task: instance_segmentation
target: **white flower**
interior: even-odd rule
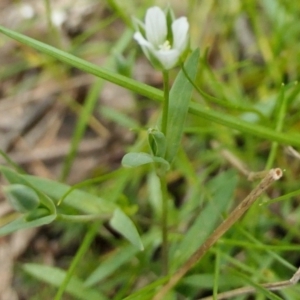
[[[60,10],[55,10],[52,12],[51,19],[52,22],[55,26],[60,27],[61,27],[64,22],[66,21],[67,17],[66,13],[64,11]]]
[[[134,39],[139,43],[148,59],[151,61],[154,66],[160,69],[169,70],[179,63],[181,57],[187,50],[189,42],[189,37],[188,32],[189,28],[189,24],[186,17],[179,18],[173,21],[172,12],[168,11],[166,15],[160,8],[155,6],[148,9],[146,15],[144,24],[137,20],[136,23],[138,30],[134,35]]]

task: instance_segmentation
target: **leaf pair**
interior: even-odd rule
[[[28,215],[22,215],[15,220],[5,225],[0,228],[0,237],[22,229],[37,227],[51,223],[59,216],[56,205],[61,198],[69,191],[71,187],[57,182],[29,175],[21,175],[4,166],[0,166],[0,170],[11,185],[20,184],[33,190],[38,196],[44,208],[47,208],[47,214],[42,216],[38,215],[32,215],[29,221],[28,219]],[[72,207],[78,210],[82,213],[97,215],[104,220],[108,218],[110,219],[110,225],[118,232],[131,242],[134,246],[143,251],[143,245],[137,230],[134,224],[128,216],[116,205],[104,199],[79,190],[75,190],[64,199],[64,204]]]

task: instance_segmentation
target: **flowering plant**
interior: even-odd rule
[[[169,70],[177,65],[188,50],[189,42],[189,36],[188,32],[189,28],[189,24],[186,17],[181,17],[175,20],[173,13],[169,8],[165,14],[159,7],[154,7],[148,8],[145,19],[145,24],[136,19],[137,31],[134,35],[134,39],[139,43],[143,51],[146,56],[156,68],[164,70]]]

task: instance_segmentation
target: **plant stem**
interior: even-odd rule
[[[160,183],[162,194],[162,222],[161,226],[162,232],[162,273],[163,275],[167,275],[169,270],[168,255],[168,200],[167,187],[166,176],[164,175],[159,177],[160,179]]]
[[[282,132],[286,118],[286,114],[288,103],[289,98],[285,96],[285,87],[283,84],[277,101],[279,104],[279,106],[277,110],[276,121],[276,129],[275,127],[276,132]],[[266,170],[271,168],[275,160],[278,149],[279,144],[276,141],[272,143],[271,149],[267,162],[266,166]]]
[[[48,25],[49,39],[50,37],[54,44],[55,42],[57,46],[61,47],[60,42],[61,44],[61,39],[59,33],[57,29],[54,25],[51,16],[53,12],[51,6],[51,1],[49,0],[44,0],[44,2],[46,13],[47,27]]]
[[[168,71],[163,71],[163,75],[164,93],[163,107],[162,118],[162,126],[161,130],[166,137],[167,133],[167,125],[168,119],[169,101],[169,75]]]
[[[165,173],[160,175],[159,174],[162,197],[162,222],[161,226],[162,234],[162,274],[167,276],[169,267],[168,260],[168,199],[167,186],[166,177]],[[162,110],[162,115],[161,130],[164,135],[167,136],[168,113],[169,107],[169,75],[168,71],[163,71],[164,98]]]
[[[217,249],[215,261],[215,268],[214,277],[213,294],[213,300],[217,299],[218,290],[219,286],[219,282],[220,266],[220,249]]]
[[[54,299],[54,300],[58,300],[62,299],[63,294],[67,287],[68,283],[69,283],[78,264],[86,252],[89,248],[92,242],[98,231],[98,229],[102,221],[101,222],[97,222],[93,224],[87,232],[71,264],[62,283],[61,284],[57,293]]]

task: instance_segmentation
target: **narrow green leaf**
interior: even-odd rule
[[[2,188],[5,195],[8,200],[16,211],[23,213],[26,213],[32,211],[38,207],[40,203],[39,197],[35,191],[29,187],[25,185],[19,184],[12,184],[10,185]]]
[[[156,163],[160,164],[163,170],[168,170],[170,167],[169,163],[164,159],[160,157],[153,156],[147,153],[141,152],[132,152],[125,155],[122,160],[122,165],[125,167],[137,167],[146,164],[152,163]]]
[[[219,111],[211,109],[205,106],[201,105],[197,103],[191,103],[189,108],[189,112],[197,116],[202,118],[225,126],[236,130],[240,132],[250,134],[254,136],[259,137],[266,140],[272,141],[276,141],[283,144],[297,146],[295,147],[300,147],[300,135],[295,133],[284,132],[277,132],[274,130],[260,125],[247,122],[241,119]]]
[[[125,264],[129,262],[139,251],[136,246],[131,245],[127,245],[123,247],[104,260],[91,274],[84,283],[86,287],[90,287],[98,283],[104,279],[111,275],[115,272]],[[142,237],[143,244],[146,249],[157,240],[160,238],[160,232],[156,230],[149,232]]]
[[[23,216],[5,225],[0,228],[0,236],[4,236],[10,234],[19,230],[32,228],[41,226],[49,224],[55,220],[56,219],[56,215],[50,215],[31,221],[27,221],[25,220],[25,216]]]
[[[172,162],[176,155],[180,144],[184,128],[184,125],[189,106],[190,101],[193,89],[192,85],[186,77],[183,71],[180,71],[176,78],[174,83],[170,91],[169,100],[169,113],[167,125],[168,130],[166,138],[167,143],[167,148],[166,157],[167,161]],[[200,52],[197,48],[190,56],[185,64],[185,68],[189,76],[193,80],[195,80],[199,58]]]
[[[135,246],[140,250],[144,250],[144,247],[139,234],[134,224],[131,220],[123,211],[118,208],[114,211],[114,213],[112,219],[110,220],[110,224],[114,229],[120,233],[126,238]]]
[[[221,270],[220,269],[220,251],[221,250],[217,249],[215,259],[215,268],[213,284],[213,297],[217,298],[219,287],[219,279]]]
[[[137,167],[146,164],[152,163],[154,162],[153,158],[150,154],[142,152],[133,152],[125,154],[122,160],[122,165],[125,167]]]
[[[278,296],[271,291],[269,290],[257,283],[248,276],[240,272],[236,271],[231,271],[231,273],[235,275],[239,278],[245,281],[245,283],[246,283],[254,287],[260,294],[268,298],[266,299],[277,300],[281,300],[282,298]]]
[[[152,299],[158,287],[159,287],[165,283],[169,280],[169,277],[162,277],[164,278],[159,278],[159,279],[153,282],[152,282],[141,289],[135,292],[129,296],[122,300],[148,300]]]
[[[120,268],[123,264],[127,262],[135,256],[139,251],[135,246],[130,245],[126,248],[122,249],[122,251],[118,251],[116,256],[115,254],[110,258],[109,258],[99,265],[95,270],[87,279],[84,286],[88,287],[92,286],[99,282],[108,276],[112,274]]]
[[[0,32],[13,39],[64,62],[81,70],[102,78],[123,87],[154,100],[163,101],[163,95],[162,91],[147,85],[105,69],[94,65],[86,61],[68,53],[48,45],[4,27],[0,25]],[[242,120],[239,118],[228,115],[195,103],[190,103],[189,112],[197,116],[239,131],[240,132],[249,134],[271,141],[275,141],[284,144],[300,147],[300,135],[296,134],[276,132],[276,131],[257,124],[252,124]]]
[[[69,174],[73,163],[75,159],[78,149],[80,143],[87,127],[89,119],[93,112],[96,104],[98,100],[98,95],[99,95],[105,81],[98,79],[92,85],[89,90],[85,100],[84,99],[84,104],[81,111],[75,126],[73,136],[72,136],[70,149],[64,161],[62,171],[60,178],[61,181],[65,181]]]
[[[218,221],[222,219],[221,215],[228,206],[233,195],[237,182],[237,178],[236,173],[231,170],[221,174],[209,182],[208,187],[211,196],[206,205],[199,215],[197,217],[188,231],[184,236],[179,245],[174,245],[172,249],[173,255],[173,264],[172,268],[176,269],[188,259],[192,254],[206,239],[216,226]]]
[[[147,185],[149,198],[148,200],[151,207],[153,211],[155,217],[159,220],[161,220],[162,210],[162,194],[161,189],[160,180],[155,171],[153,171],[148,173],[147,178]]]
[[[66,272],[60,269],[54,267],[36,264],[30,263],[22,265],[23,270],[37,279],[52,285],[56,287],[59,287],[63,281],[66,275]],[[77,278],[73,276],[68,285],[66,289],[66,292],[71,295],[77,299],[88,300],[106,300],[107,298],[102,294],[96,290],[88,288],[83,285],[82,281]]]
[[[287,115],[288,102],[289,98],[286,94],[286,90],[288,86],[286,86],[282,85],[281,89],[276,102],[277,102],[277,109],[275,109],[276,122],[276,126],[275,130],[278,132],[282,132]],[[265,168],[267,170],[272,168],[274,164],[277,152],[278,152],[278,142],[273,142],[271,146],[271,148]]]
[[[189,289],[194,289],[199,290],[199,285],[201,285],[201,288],[207,289],[211,289],[213,283],[215,279],[215,275],[214,274],[206,273],[203,273],[199,274],[195,274],[184,277],[181,282],[184,285]],[[226,289],[232,288],[236,288],[242,285],[243,281],[235,276],[230,274],[228,271],[225,276],[222,276],[222,280],[219,280],[219,288]]]
[[[91,63],[86,61],[66,52],[46,44],[24,35],[17,32],[4,27],[0,25],[0,32],[17,41],[53,57],[57,59],[75,67],[85,72],[89,73],[126,88],[140,94],[147,96],[152,99],[156,99],[158,100],[162,98],[162,93],[157,89],[124,76],[118,74],[106,69],[97,66]]]
[[[101,222],[95,222],[88,230],[80,244],[80,245],[74,256],[66,274],[65,277],[60,285],[58,290],[54,298],[54,300],[61,300],[70,282],[74,276],[75,272],[75,270],[78,266],[80,262],[90,247],[98,232]]]
[[[6,152],[0,149],[0,157],[1,155],[6,162],[8,166],[9,165],[10,166],[19,172],[20,173],[25,173],[20,166],[15,163],[9,156]],[[0,79],[1,81],[1,77]]]
[[[148,131],[148,139],[149,145],[152,151],[153,155],[157,156],[158,157],[163,157],[165,156],[166,148],[166,140],[165,136],[162,132],[155,128],[149,128]]]

